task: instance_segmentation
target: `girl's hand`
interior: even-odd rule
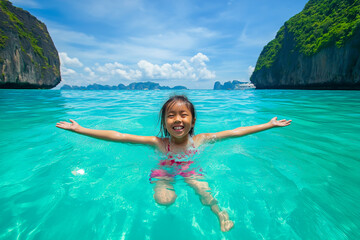
[[[63,121],[60,122],[56,124],[56,127],[61,128],[67,130],[76,131],[80,126],[77,122],[71,119],[69,119],[71,123]]]
[[[271,119],[270,122],[273,125],[271,126],[278,127],[282,127],[290,125],[292,120],[288,120],[284,119],[280,120],[277,120],[277,117],[275,117]]]

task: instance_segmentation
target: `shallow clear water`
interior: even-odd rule
[[[360,210],[358,203],[360,196],[360,124],[360,91],[298,91],[278,90],[234,91],[184,91],[195,105],[198,114],[195,133],[213,132],[267,122],[274,116],[293,120],[292,125],[285,128],[278,128],[240,138],[227,140],[206,146],[198,156],[199,163],[206,173],[207,180],[220,206],[228,211],[235,224],[234,229],[227,233],[221,232],[216,218],[208,207],[202,205],[194,192],[179,178],[174,185],[178,198],[170,208],[158,206],[153,199],[153,187],[149,182],[149,174],[160,158],[150,147],[103,141],[75,134],[55,127],[56,122],[72,118],[85,127],[100,129],[108,129],[140,135],[154,135],[158,134],[157,118],[161,105],[172,92],[168,91],[67,91],[45,90],[0,90],[0,157],[0,239],[217,239],[360,239]],[[73,176],[71,171],[84,168],[85,175]]]

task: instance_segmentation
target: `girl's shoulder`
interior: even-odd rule
[[[164,153],[166,153],[168,151],[169,139],[170,138],[163,138],[157,137],[157,142],[158,142],[157,146],[160,151]]]
[[[199,147],[201,145],[206,142],[209,137],[208,135],[210,134],[206,133],[200,133],[202,134],[198,134],[194,136],[193,135],[193,139],[195,147]]]
[[[158,141],[158,142],[163,143],[167,143],[165,144],[169,143],[169,138],[164,137],[166,138],[156,137]]]

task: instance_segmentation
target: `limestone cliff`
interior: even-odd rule
[[[45,25],[29,13],[19,8],[15,7],[8,1],[4,0],[0,0],[0,88],[50,88],[54,87],[61,81],[60,72],[60,63],[58,53],[49,34]]]
[[[303,11],[289,20],[284,25],[279,31],[275,39],[270,42],[263,50],[259,57],[255,70],[250,79],[257,89],[271,88],[282,89],[360,89],[360,0],[310,0],[305,7]]]

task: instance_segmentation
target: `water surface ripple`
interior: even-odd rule
[[[150,147],[101,141],[55,128],[56,122],[73,118],[84,126],[97,129],[108,129],[139,135],[157,135],[159,130],[158,123],[158,114],[162,104],[173,91],[71,91],[49,90],[0,90],[0,150],[1,154],[0,183],[0,239],[219,239],[360,239],[360,209],[357,204],[360,197],[360,137],[360,91],[309,91],[283,90],[229,91],[183,91],[195,104],[197,112],[196,133],[214,132],[267,122],[274,116],[293,120],[292,125],[205,146],[198,157],[199,163],[206,173],[206,178],[220,206],[228,211],[235,224],[235,228],[227,233],[221,233],[217,220],[208,207],[203,206],[193,191],[179,178],[174,185],[178,198],[169,209],[156,205],[153,199],[153,187],[148,180],[150,172],[160,159],[159,155]],[[84,168],[85,174],[81,176],[72,176],[71,171]]]

